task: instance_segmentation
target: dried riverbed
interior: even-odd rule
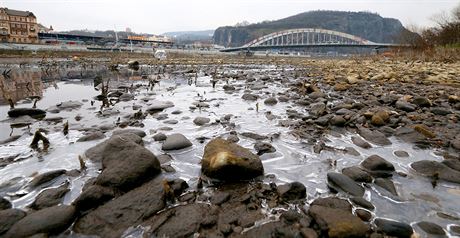
[[[329,60],[267,63],[241,63],[141,65],[139,70],[133,70],[122,64],[115,70],[102,66],[63,62],[53,67],[33,65],[6,65],[12,71],[2,79],[2,95],[5,100],[0,108],[0,198],[4,198],[0,218],[11,223],[0,231],[0,235],[43,233],[73,235],[82,234],[106,237],[121,236],[140,237],[148,235],[222,237],[268,237],[326,236],[339,237],[385,234],[407,234],[413,230],[422,237],[460,235],[460,208],[460,141],[459,132],[460,104],[458,64],[443,65],[418,62],[410,65],[396,62],[361,62]],[[94,158],[94,153],[84,152],[104,141],[116,139],[121,127],[142,137],[142,145],[157,157],[161,165],[161,176],[152,172],[148,177],[119,187],[100,182],[102,172],[113,168]],[[200,179],[203,155],[206,144],[219,136],[260,155],[264,170],[261,180],[227,185],[209,185],[207,179]],[[19,227],[39,213],[53,221],[53,208],[64,209],[58,213],[70,215],[53,225],[40,223],[44,228],[30,231],[28,227]],[[28,116],[10,117],[7,99],[13,99],[16,108],[32,108],[36,99],[36,108],[46,110],[46,117],[37,119]],[[163,140],[176,133],[183,135],[192,145],[165,150]],[[33,135],[39,128],[51,143],[47,150],[30,148]],[[109,87],[106,105],[100,96],[104,89],[101,82]],[[68,135],[62,132],[67,121],[69,126]],[[131,136],[126,144],[139,140]],[[345,228],[339,224],[345,221],[350,222]],[[400,222],[395,225],[386,219]],[[155,204],[145,201],[162,201]]]

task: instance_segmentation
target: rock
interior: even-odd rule
[[[102,237],[121,237],[124,231],[129,227],[138,225],[145,220],[164,208],[165,206],[165,195],[163,178],[161,176],[157,176],[156,178],[130,191],[115,199],[109,201],[79,218],[75,223],[73,229],[75,232],[87,235],[96,235]]]
[[[221,191],[216,191],[212,196],[210,200],[211,204],[216,205],[220,205],[225,202],[229,200],[231,196],[231,194],[227,192]]]
[[[17,140],[22,136],[18,135],[14,135],[16,136],[11,136],[8,138],[4,140],[2,140],[0,141],[0,145],[6,144]]]
[[[234,91],[236,88],[234,86],[230,85],[224,85],[223,87],[224,91]]]
[[[332,117],[329,122],[330,122],[331,125],[341,127],[345,126],[345,125],[347,121],[343,116],[339,115],[336,115]]]
[[[271,97],[267,99],[264,101],[264,104],[269,105],[274,105],[278,103],[277,99],[273,97]]]
[[[248,180],[263,175],[264,171],[263,166],[258,156],[253,154],[247,149],[219,138],[210,141],[205,147],[203,158],[201,162],[202,166],[201,170],[203,174],[211,178],[227,181]]]
[[[326,110],[326,104],[325,104],[321,102],[317,102],[319,103],[314,103],[310,105],[310,107],[309,114],[315,117],[319,117],[325,114]]]
[[[131,141],[126,141],[119,137],[115,137],[110,139],[102,152],[102,161],[103,171],[96,179],[96,184],[119,189],[123,191],[128,191],[138,186],[152,178],[161,172],[160,164],[155,155],[145,148]]]
[[[232,143],[237,143],[239,140],[238,136],[234,134],[230,134],[227,138],[227,142],[228,141]]]
[[[114,135],[119,135],[129,133],[134,134],[142,138],[146,136],[146,134],[143,130],[135,129],[124,129],[122,130],[116,130],[112,133],[112,137]]]
[[[285,201],[289,201],[298,200],[306,198],[306,188],[302,183],[298,182],[294,182],[282,185],[281,185],[277,187],[277,191],[280,198]]]
[[[133,142],[137,144],[141,144],[143,143],[142,138],[137,135],[130,133],[124,133],[122,134],[116,135],[111,137],[107,140],[100,143],[95,146],[90,148],[84,153],[86,157],[90,159],[95,162],[99,162],[102,161],[103,152],[108,144],[113,140],[122,141],[128,141]]]
[[[422,222],[418,222],[417,225],[418,226],[425,232],[430,235],[435,235],[442,236],[446,235],[446,234],[442,227],[436,224],[431,222],[421,221]]]
[[[453,146],[451,147],[457,150],[460,150],[460,136],[456,136],[458,137],[450,141],[450,145]]]
[[[197,203],[176,207],[153,217],[144,222],[143,225],[152,232],[154,237],[193,237],[193,235],[200,231],[200,227],[206,227],[207,221],[211,216],[210,211],[213,207],[206,204]]]
[[[395,105],[397,109],[399,109],[403,111],[410,112],[412,112],[416,110],[416,106],[415,105],[405,101],[399,100],[398,100]]]
[[[460,172],[452,169],[444,164],[436,161],[421,160],[423,161],[418,161],[411,164],[410,166],[417,172],[425,176],[431,177],[435,177],[435,176],[442,180],[455,183],[460,183]]]
[[[258,96],[253,94],[244,94],[242,97],[243,100],[254,101],[258,99]]]
[[[120,101],[130,101],[135,99],[133,98],[135,98],[133,94],[128,93],[124,93],[120,95],[119,98]]]
[[[380,187],[381,187],[392,194],[392,195],[397,196],[398,196],[398,194],[395,187],[393,182],[389,179],[385,178],[376,178],[374,181],[374,183]]]
[[[362,209],[356,209],[355,212],[358,217],[363,221],[368,222],[372,219],[372,215],[369,211]]]
[[[382,126],[386,124],[384,120],[378,115],[373,115],[371,119],[371,124],[373,124],[375,126]]]
[[[460,160],[454,159],[446,159],[441,162],[442,163],[452,169],[457,170],[455,171],[460,171]]]
[[[0,237],[4,233],[8,231],[14,224],[26,216],[26,212],[23,211],[18,209],[7,209],[5,210],[1,210],[0,213]]]
[[[400,150],[396,150],[398,151],[394,151],[394,155],[396,155],[398,157],[409,157],[409,156],[408,152]]]
[[[166,140],[167,136],[163,133],[158,133],[153,136],[154,141],[162,141]]]
[[[54,170],[56,171],[52,171],[41,174],[35,177],[28,185],[28,187],[33,188],[35,188],[49,182],[62,175],[66,173],[66,170]]]
[[[46,111],[40,109],[28,108],[15,108],[8,111],[8,116],[13,118],[27,115],[28,116],[35,118],[40,117],[45,117],[46,113]]]
[[[309,209],[309,213],[313,218],[318,225],[321,230],[330,238],[349,237],[366,237],[366,234],[370,231],[370,227],[364,223],[357,217],[353,215],[347,211],[340,209],[336,209],[314,205]]]
[[[184,135],[176,133],[177,134],[172,134],[168,136],[162,146],[162,150],[178,150],[183,149],[189,147],[193,145]]]
[[[276,149],[270,144],[265,142],[257,141],[254,146],[254,148],[259,156],[264,154],[267,153],[272,153],[276,152]]]
[[[354,196],[363,196],[364,194],[364,188],[359,185],[350,178],[349,177],[339,173],[333,172],[329,172],[327,175],[328,185],[332,187],[334,189],[339,189]]]
[[[432,113],[436,115],[445,116],[452,113],[453,112],[447,109],[448,108],[438,107],[433,107],[431,110]]]
[[[391,145],[391,141],[388,140],[384,134],[380,132],[375,130],[371,130],[363,127],[358,127],[358,131],[359,135],[368,141],[369,141],[375,144],[383,146],[387,145]]]
[[[372,148],[372,146],[367,142],[360,137],[354,136],[352,136],[351,139],[352,141],[355,145],[360,147],[366,149]]]
[[[12,122],[10,123],[10,127],[13,128],[17,128],[29,126],[36,122],[38,120],[36,120],[31,117],[27,115],[23,116],[22,116],[14,118]]]
[[[43,191],[36,196],[35,201],[29,206],[33,209],[38,210],[48,207],[50,207],[55,206],[59,204],[66,193],[71,190],[68,187],[68,182],[66,182],[66,183],[56,188],[53,188],[47,189]]]
[[[367,183],[372,182],[372,179],[371,175],[362,169],[356,166],[351,166],[353,167],[349,167],[342,169],[342,173],[347,176],[351,178],[353,180],[357,182],[365,182]]]
[[[349,199],[351,200],[350,201],[355,204],[362,207],[367,209],[370,210],[374,210],[375,208],[373,204],[361,197],[353,197]]]
[[[97,131],[83,136],[78,139],[77,142],[83,142],[97,140],[105,138],[105,134],[104,133],[100,131]]]
[[[28,215],[14,224],[11,228],[5,235],[6,238],[11,237],[26,237],[34,235],[40,233],[53,234],[57,234],[63,231],[69,227],[73,222],[75,218],[76,214],[76,210],[74,206],[61,205],[43,209]]]
[[[250,138],[256,140],[264,140],[268,139],[268,136],[260,135],[255,133],[249,132],[244,132],[240,134],[242,135],[242,136]]]
[[[196,117],[193,121],[194,124],[198,126],[202,126],[210,122],[210,119],[205,117]]]
[[[74,101],[70,100],[71,101],[62,102],[56,105],[60,111],[63,110],[70,111],[72,110],[82,108],[80,107],[84,104],[78,101]]]
[[[437,135],[433,132],[427,127],[421,124],[416,124],[418,125],[414,125],[414,130],[418,132],[428,138],[435,138],[436,136]]]
[[[115,194],[113,190],[109,188],[97,185],[91,185],[81,193],[79,197],[73,202],[73,204],[77,209],[79,211],[86,211],[90,209],[95,208],[101,205],[115,197]]]
[[[167,120],[162,123],[168,124],[175,125],[173,124],[178,124],[179,121],[177,120]]]
[[[4,210],[12,208],[12,205],[10,201],[2,197],[0,197],[0,210]]]
[[[346,200],[335,197],[327,197],[325,198],[318,198],[313,201],[310,205],[310,206],[314,206],[314,205],[331,208],[335,209],[339,209],[347,211],[351,213],[352,209],[352,207],[350,203]]]
[[[368,170],[371,171],[391,171],[389,172],[395,171],[395,169],[393,165],[389,162],[383,158],[377,155],[371,155],[362,162],[361,165],[362,166]]]
[[[420,107],[431,107],[432,105],[431,101],[428,98],[424,97],[415,97],[414,99],[413,97],[412,103]]]
[[[167,108],[174,107],[174,103],[169,101],[153,101],[153,102],[149,107],[147,110],[149,113],[153,113],[162,111]]]
[[[376,231],[381,232],[389,236],[392,236],[404,238],[410,238],[413,233],[413,230],[411,226],[407,224],[395,221],[385,219],[377,218],[373,221],[377,228]]]

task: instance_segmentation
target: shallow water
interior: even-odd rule
[[[440,225],[445,229],[456,222],[441,218],[435,213],[440,212],[450,214],[456,217],[460,216],[460,190],[458,185],[441,182],[433,189],[429,179],[419,176],[409,167],[410,163],[421,160],[443,160],[432,150],[414,149],[412,145],[390,138],[392,145],[383,147],[374,145],[372,149],[362,149],[351,142],[352,133],[328,135],[326,144],[339,150],[332,151],[324,150],[319,154],[314,153],[312,146],[289,133],[289,128],[278,126],[278,121],[287,119],[286,109],[293,109],[303,113],[307,113],[303,107],[281,102],[273,106],[267,106],[262,103],[264,99],[277,93],[287,91],[280,81],[259,86],[266,87],[258,92],[269,92],[259,94],[259,111],[255,110],[257,104],[240,99],[246,86],[244,81],[230,80],[230,84],[243,89],[232,93],[226,93],[222,88],[226,81],[220,80],[215,90],[210,83],[211,78],[200,71],[196,84],[190,85],[184,75],[166,74],[160,83],[150,90],[146,86],[148,81],[140,80],[140,73],[128,71],[115,75],[104,72],[105,76],[112,78],[112,83],[137,84],[146,85],[133,92],[136,100],[117,103],[111,110],[120,112],[111,116],[101,117],[99,111],[101,102],[97,101],[91,106],[91,99],[101,93],[94,89],[93,78],[87,78],[43,81],[38,68],[32,68],[25,70],[16,68],[15,71],[27,73],[13,73],[10,79],[10,87],[14,88],[14,82],[24,80],[24,75],[36,75],[30,79],[38,86],[32,92],[20,94],[15,99],[20,99],[16,107],[31,107],[33,102],[23,98],[27,96],[38,95],[43,97],[37,104],[37,108],[45,109],[60,102],[75,100],[83,103],[81,109],[61,112],[57,114],[47,113],[47,117],[61,116],[70,124],[70,133],[65,137],[62,132],[63,122],[54,124],[41,121],[35,123],[29,128],[15,128],[12,133],[7,116],[9,105],[0,105],[0,140],[6,139],[11,135],[22,135],[18,140],[0,146],[0,158],[16,155],[18,161],[0,169],[0,192],[0,196],[9,196],[13,202],[14,207],[25,208],[43,188],[29,191],[25,186],[34,175],[58,169],[74,170],[79,168],[78,156],[83,154],[85,150],[104,140],[85,142],[75,142],[83,134],[82,129],[102,126],[115,126],[118,119],[135,112],[132,105],[141,105],[144,111],[150,103],[140,100],[146,97],[157,100],[174,102],[175,106],[164,110],[161,114],[168,114],[168,120],[157,120],[155,116],[149,115],[143,122],[145,126],[141,129],[148,133],[144,140],[147,148],[157,155],[164,153],[161,149],[161,144],[153,141],[152,136],[158,128],[167,126],[174,129],[163,133],[182,133],[193,142],[193,146],[184,150],[169,153],[174,159],[170,164],[176,169],[176,173],[168,173],[166,176],[183,178],[192,187],[196,184],[200,171],[200,162],[205,144],[196,139],[202,137],[211,138],[228,135],[230,131],[219,123],[213,123],[200,127],[193,124],[193,119],[198,116],[209,117],[212,123],[228,114],[234,115],[231,120],[237,126],[233,129],[239,133],[252,132],[263,135],[281,134],[279,138],[275,138],[271,143],[276,149],[275,153],[261,155],[266,174],[271,174],[276,176],[267,176],[266,181],[280,183],[299,181],[307,187],[308,200],[311,201],[318,197],[330,195],[326,182],[326,173],[332,171],[339,171],[343,168],[358,164],[369,155],[377,154],[391,162],[397,170],[406,173],[407,177],[394,175],[393,180],[400,197],[394,198],[382,189],[372,185],[366,189],[365,197],[375,205],[375,216],[413,223],[420,221],[431,221]],[[73,176],[65,176],[49,186],[57,187],[67,179],[71,184],[71,190],[64,199],[64,204],[70,204],[79,194],[83,185],[89,178],[97,176],[100,164],[91,164],[87,159],[88,170],[84,174]],[[45,128],[49,131],[47,135],[51,143],[48,153],[33,151],[29,146],[36,128]],[[271,66],[249,66],[226,65],[227,72],[245,71],[258,75],[278,75],[277,67]],[[240,140],[238,144],[254,151],[254,140],[239,135]],[[190,105],[200,100],[205,101],[211,107],[191,110]],[[361,156],[352,156],[339,151],[346,147],[352,147],[359,152]],[[409,153],[409,158],[400,158],[394,155],[395,150],[403,150]],[[279,118],[270,120],[265,116],[268,111]],[[156,71],[143,65],[143,73]],[[180,122],[172,125],[163,122],[172,119]],[[337,166],[331,166],[331,160],[337,160]],[[182,110],[181,114],[170,114],[177,110]],[[76,115],[83,116],[80,121],[75,120]],[[112,133],[106,132],[107,139]],[[414,227],[424,237],[423,232]],[[150,79],[157,75],[148,75]]]

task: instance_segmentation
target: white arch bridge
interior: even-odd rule
[[[258,38],[240,47],[228,48],[222,49],[221,52],[230,52],[248,50],[246,51],[257,50],[277,49],[290,48],[300,48],[323,47],[351,47],[374,48],[401,47],[407,47],[407,45],[382,43],[377,43],[364,39],[360,37],[345,33],[331,30],[310,28],[303,28],[299,29],[293,29],[276,32]]]

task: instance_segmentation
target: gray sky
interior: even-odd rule
[[[161,1],[155,0],[0,0],[0,6],[21,10],[28,10],[34,12],[40,22],[47,26],[52,25],[55,30],[84,29],[98,29],[105,30],[109,29],[124,30],[129,27],[136,32],[141,32],[159,34],[169,31],[196,30],[214,29],[220,26],[232,25],[245,20],[253,23],[265,20],[274,20],[311,10],[330,10],[361,11],[366,10],[379,13],[382,17],[390,17],[400,19],[404,25],[413,24],[420,26],[426,26],[433,25],[432,16],[443,11],[448,11],[460,3],[460,0],[165,0]]]

